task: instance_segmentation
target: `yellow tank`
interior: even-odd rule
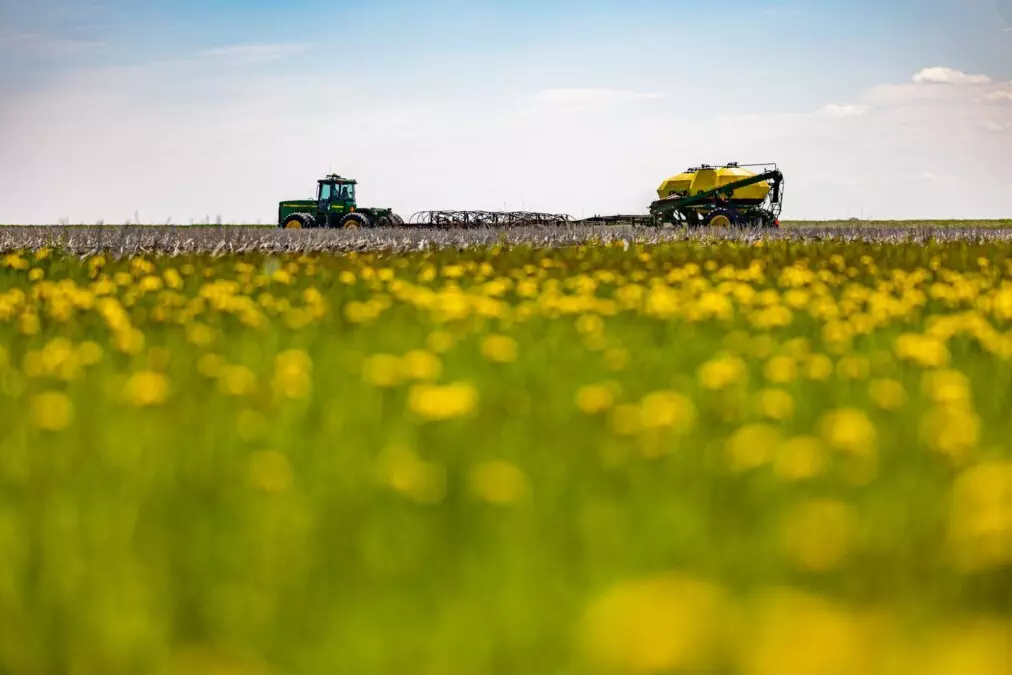
[[[657,191],[659,198],[663,199],[673,196],[690,196],[756,175],[752,172],[733,165],[721,167],[711,167],[705,165],[701,168],[692,169],[666,179],[661,183]],[[733,191],[732,199],[763,201],[770,190],[769,183],[763,181]]]

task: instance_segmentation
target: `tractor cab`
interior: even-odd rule
[[[355,188],[358,181],[343,178],[337,175],[331,175],[318,181],[318,187],[317,200],[321,210],[326,211],[334,207],[343,207],[349,210],[354,210],[356,203]]]

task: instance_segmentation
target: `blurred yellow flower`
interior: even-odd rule
[[[741,358],[731,355],[724,355],[702,364],[697,371],[698,380],[703,387],[712,390],[721,390],[743,379],[747,373],[747,366]]]
[[[434,331],[427,336],[426,341],[426,346],[432,351],[438,354],[444,353],[450,349],[454,343],[454,339],[451,333],[444,331]]]
[[[446,479],[445,470],[438,464],[421,459],[413,450],[403,445],[394,444],[384,449],[377,460],[377,466],[381,481],[394,490],[415,502],[423,504],[439,503],[444,497],[446,489]]]
[[[596,414],[605,411],[613,405],[614,399],[610,389],[602,385],[587,385],[579,389],[576,394],[576,401],[577,405],[581,411],[587,414]]]
[[[296,399],[303,398],[309,395],[312,383],[312,361],[310,357],[303,349],[288,349],[276,355],[272,385],[277,394],[285,398]]]
[[[936,337],[912,333],[905,333],[897,338],[894,344],[895,353],[902,359],[910,361],[925,367],[942,367],[947,365],[949,361],[949,353],[945,343]]]
[[[868,359],[862,356],[856,356],[852,355],[842,357],[837,364],[836,370],[839,377],[845,380],[862,380],[867,378],[870,372],[870,363]]]
[[[765,417],[777,421],[783,421],[791,418],[794,413],[794,400],[789,393],[781,389],[775,389],[772,388],[760,390],[756,395],[759,412]]]
[[[968,403],[971,397],[969,380],[965,374],[957,370],[947,369],[925,372],[922,381],[922,392],[933,401],[940,404],[949,404],[954,403],[961,404]]]
[[[742,427],[731,434],[725,444],[725,453],[732,469],[740,472],[757,468],[771,461],[775,451],[781,440],[780,432],[774,427],[767,424],[751,424]]]
[[[773,383],[780,384],[790,383],[796,379],[798,369],[796,360],[789,356],[780,355],[774,356],[767,361],[764,370],[764,374],[767,380]]]
[[[858,455],[865,455],[874,454],[877,442],[877,432],[873,424],[862,410],[852,408],[842,408],[825,413],[820,419],[818,425],[822,437],[831,447]]]
[[[937,405],[923,413],[919,428],[921,439],[932,449],[947,456],[955,462],[962,462],[976,446],[980,437],[981,421],[978,415],[969,407],[948,405]]]
[[[255,374],[247,367],[243,365],[224,365],[218,373],[218,383],[219,391],[229,396],[244,396],[254,393],[257,389],[257,379]]]
[[[377,354],[369,357],[364,361],[362,372],[363,377],[366,382],[376,387],[387,388],[399,385],[403,379],[403,365],[400,357],[388,354]]]
[[[669,429],[677,433],[685,433],[692,429],[695,423],[697,415],[696,407],[689,398],[675,391],[658,391],[645,395],[640,403],[640,422],[643,428],[650,429]]]
[[[808,360],[805,366],[805,374],[808,379],[819,381],[824,381],[828,379],[834,371],[833,362],[826,354],[814,354]]]
[[[797,566],[808,571],[823,572],[837,568],[841,565],[855,544],[857,529],[857,519],[849,506],[837,500],[827,499],[815,499],[798,504],[788,512],[782,524],[781,540],[788,558]]]
[[[428,420],[438,421],[465,416],[476,409],[478,402],[478,393],[472,384],[464,382],[457,382],[446,385],[422,384],[415,385],[411,388],[408,399],[409,407],[414,413]]]
[[[133,373],[128,379],[125,385],[124,392],[128,402],[136,406],[150,406],[162,404],[166,401],[168,394],[168,379],[164,374],[154,371],[146,370]]]
[[[469,474],[469,485],[472,493],[481,499],[490,503],[500,505],[506,505],[516,502],[525,496],[528,491],[528,485],[527,478],[521,470],[512,464],[501,460],[491,460],[483,462],[472,468]]]
[[[869,397],[875,405],[884,410],[891,411],[897,410],[905,405],[907,401],[907,396],[906,391],[901,383],[893,379],[877,379],[870,382],[868,390]]]
[[[509,336],[499,335],[487,335],[482,342],[482,354],[489,360],[499,363],[508,363],[516,360],[517,356],[517,344],[515,340]]]
[[[824,447],[818,438],[807,436],[790,438],[776,448],[774,460],[774,468],[776,475],[785,480],[792,481],[804,480],[816,476],[823,470],[826,460]]]
[[[956,560],[963,569],[976,570],[1012,565],[1012,460],[986,462],[969,468],[959,475],[952,488],[949,531],[949,542]]]
[[[849,609],[830,601],[798,591],[777,589],[769,592],[757,600],[741,645],[737,651],[739,668],[734,671],[743,675],[860,675],[873,672],[879,655],[875,649],[876,623],[863,620]]]
[[[69,397],[61,392],[51,391],[38,394],[31,399],[30,410],[32,419],[36,427],[48,431],[57,431],[67,428],[74,420],[74,407]]]
[[[579,646],[585,659],[604,672],[643,674],[703,672],[716,672],[724,657],[730,604],[723,590],[708,581],[672,573],[618,583],[608,589],[590,604],[582,617],[579,628]]]
[[[248,477],[251,485],[257,489],[271,493],[281,493],[286,491],[292,486],[293,476],[290,464],[286,456],[276,451],[271,450],[252,453],[248,461]]]

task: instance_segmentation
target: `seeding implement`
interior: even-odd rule
[[[349,229],[372,227],[410,226],[444,228],[493,228],[538,225],[569,225],[622,224],[653,227],[676,226],[725,228],[730,227],[778,227],[783,195],[783,176],[774,163],[742,165],[731,163],[720,167],[704,165],[665,179],[657,190],[659,199],[649,205],[649,214],[601,216],[575,220],[570,215],[519,211],[508,212],[451,210],[417,212],[405,220],[387,208],[358,208],[355,197],[356,181],[332,174],[319,181],[316,200],[285,201],[280,203],[278,225],[283,228],[339,227]],[[760,173],[748,171],[746,167],[764,167]]]
[[[783,176],[775,164],[745,165],[765,168],[758,174],[747,170],[735,162],[720,167],[705,165],[685,171],[662,182],[657,191],[659,199],[650,205],[650,217],[654,225],[686,225],[690,227],[778,227],[782,206]]]

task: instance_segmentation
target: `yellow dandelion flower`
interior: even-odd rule
[[[907,394],[905,389],[901,383],[893,379],[876,379],[869,383],[868,393],[869,397],[875,405],[884,410],[891,411],[897,410],[905,405],[907,401]]]
[[[870,363],[867,358],[860,356],[845,356],[838,361],[836,369],[838,375],[841,379],[848,380],[864,380],[869,376],[870,370]]]
[[[100,345],[93,341],[86,341],[79,344],[76,351],[79,362],[85,366],[89,366],[97,364],[103,358],[103,351]]]
[[[949,361],[949,352],[944,342],[937,337],[912,333],[907,333],[898,337],[894,344],[895,353],[900,358],[924,367],[945,367]]]
[[[757,395],[757,403],[760,414],[772,420],[781,421],[789,419],[794,415],[794,400],[789,393],[781,389],[771,389],[760,390]]]
[[[947,456],[955,462],[962,462],[978,443],[981,429],[981,421],[978,415],[966,406],[938,405],[924,413],[920,425],[920,434],[923,441],[932,449]]]
[[[944,404],[963,404],[968,403],[971,397],[970,392],[970,382],[966,375],[959,371],[948,369],[926,372],[922,380],[922,392],[935,403]]]
[[[767,593],[755,605],[755,617],[740,651],[738,672],[747,675],[839,675],[875,672],[875,626],[843,606],[816,596],[792,590],[778,590]]]
[[[255,392],[257,388],[257,379],[255,374],[248,368],[242,365],[224,365],[218,375],[218,384],[219,390],[224,394],[231,396],[243,396],[251,394]]]
[[[365,381],[374,386],[384,388],[398,386],[403,381],[403,364],[400,357],[388,354],[376,354],[366,359],[363,365],[362,374]]]
[[[69,397],[61,392],[50,391],[39,394],[31,398],[30,409],[31,417],[36,427],[46,431],[57,431],[67,428],[74,420],[74,407]]]
[[[809,479],[821,473],[826,463],[825,450],[819,439],[814,437],[803,436],[790,439],[777,447],[774,459],[774,470],[777,476],[788,481],[797,481]]]
[[[127,400],[130,404],[141,407],[158,405],[164,403],[168,395],[168,379],[164,374],[154,371],[146,370],[133,373],[126,382],[124,392]]]
[[[304,398],[309,394],[312,383],[312,360],[305,351],[298,349],[290,349],[276,355],[272,386],[277,394],[285,398],[295,399]]]
[[[515,340],[509,336],[497,335],[490,335],[485,337],[482,343],[482,354],[489,360],[499,363],[508,363],[516,360],[517,356],[517,344]]]
[[[702,364],[697,371],[698,382],[705,388],[712,390],[721,390],[744,379],[747,374],[747,366],[741,358],[730,355],[725,355]]]
[[[409,408],[416,414],[428,420],[437,421],[460,417],[467,415],[476,409],[478,402],[478,394],[473,385],[465,382],[457,382],[446,385],[421,384],[413,386],[409,394]]]
[[[956,480],[952,488],[949,529],[949,543],[956,561],[963,569],[976,570],[1012,565],[1012,460],[985,462],[963,471]]]
[[[248,480],[254,488],[270,493],[281,493],[289,490],[293,482],[293,476],[290,464],[286,456],[276,451],[261,451],[252,454],[247,462]]]
[[[439,358],[434,354],[425,350],[412,350],[405,354],[402,360],[402,366],[404,375],[409,378],[417,380],[425,380],[429,381],[438,379],[442,372],[442,364]]]
[[[798,504],[788,513],[782,525],[781,536],[785,552],[794,565],[808,571],[823,572],[835,569],[843,563],[855,544],[857,529],[857,520],[850,507],[835,499],[815,499]]]
[[[614,398],[609,388],[601,385],[589,385],[580,388],[576,394],[576,404],[581,411],[587,414],[595,414],[600,413],[610,408],[614,402]]]
[[[685,433],[692,429],[696,421],[697,413],[695,406],[689,398],[674,391],[657,391],[644,396],[640,403],[640,420],[642,427],[649,429],[669,429],[677,433]]]
[[[779,430],[767,424],[750,424],[736,430],[727,440],[725,444],[725,454],[731,467],[735,471],[746,471],[757,468],[769,462],[773,457],[775,451],[781,440]]]
[[[508,505],[518,501],[526,495],[529,489],[527,479],[523,472],[513,464],[500,460],[484,461],[473,468],[469,474],[469,485],[472,493],[481,499],[490,503],[500,505]]]
[[[216,378],[220,372],[224,364],[224,360],[219,354],[204,354],[198,359],[197,366],[198,372],[202,375],[209,378]]]
[[[831,447],[857,455],[871,455],[876,450],[877,436],[876,428],[863,411],[851,408],[844,408],[828,412],[821,417],[819,423],[819,429],[822,437]]]
[[[599,669],[609,672],[640,674],[671,672],[710,672],[721,662],[726,637],[725,624],[731,604],[722,589],[705,580],[670,573],[651,577],[621,582],[608,589],[588,606],[579,624],[579,642],[583,657]]]
[[[439,354],[444,353],[450,349],[454,343],[454,339],[452,334],[446,331],[434,331],[427,336],[426,341],[426,346],[433,352]]]
[[[421,459],[414,451],[405,446],[394,444],[384,449],[377,461],[377,467],[380,479],[385,485],[415,502],[422,504],[431,504],[440,502],[445,497],[446,483],[445,470],[438,464]]]
[[[804,368],[805,376],[809,379],[817,381],[825,381],[833,374],[834,368],[832,360],[826,354],[814,354],[808,360]]]

